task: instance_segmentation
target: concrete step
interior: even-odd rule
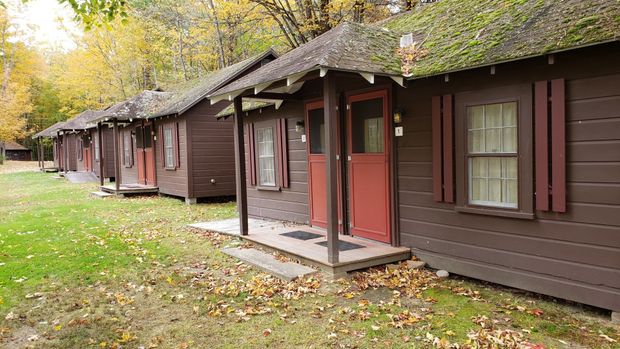
[[[292,281],[300,277],[302,277],[318,272],[315,269],[299,264],[291,262],[282,262],[278,260],[272,255],[253,248],[223,248],[222,252],[233,257],[237,258],[266,272],[285,281]]]
[[[90,195],[97,198],[104,198],[114,196],[114,194],[109,193],[101,191],[94,191],[96,192],[91,192]]]

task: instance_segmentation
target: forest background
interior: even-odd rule
[[[0,0],[0,141],[18,141],[34,149],[32,135],[56,123],[70,118],[87,109],[97,110],[126,99],[144,90],[160,88],[166,90],[186,81],[200,78],[209,72],[235,63],[272,47],[280,54],[301,45],[344,21],[368,23],[380,20],[411,8],[413,2],[400,0],[109,0],[45,0],[50,3],[57,1],[68,8],[77,26],[69,35],[75,44],[72,48],[42,46],[24,36],[16,20],[16,14],[32,0],[14,0],[13,4]],[[27,23],[30,29],[38,23]],[[60,30],[63,24],[59,19]]]

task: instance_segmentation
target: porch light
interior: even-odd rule
[[[402,109],[396,109],[393,115],[393,121],[395,124],[399,124],[402,122],[402,118],[404,113]]]
[[[297,121],[295,127],[296,132],[299,133],[304,133],[305,129],[305,126],[304,121]]]

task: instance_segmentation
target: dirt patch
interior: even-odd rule
[[[7,348],[13,348],[17,349],[22,348],[28,348],[32,347],[36,344],[39,345],[42,338],[39,337],[35,328],[28,326],[23,326],[12,332],[10,336],[5,342]]]
[[[5,174],[23,172],[34,172],[39,171],[39,163],[36,161],[6,161],[0,165],[0,174]],[[47,167],[53,167],[53,162],[46,162],[45,165]]]

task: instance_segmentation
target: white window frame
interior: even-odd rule
[[[176,168],[175,163],[174,144],[174,140],[173,129],[166,127],[163,132],[164,132],[163,136],[164,150],[164,167],[167,169],[172,169]]]
[[[256,128],[256,139],[257,161],[257,168],[258,185],[264,187],[276,187],[277,183],[276,151],[276,141],[274,128],[270,126],[267,127]],[[273,171],[272,180],[264,177],[263,171],[270,170],[266,168],[264,170],[262,164],[265,164],[265,161],[271,162],[271,170]],[[265,146],[265,149],[271,149],[271,154],[261,154],[261,145]],[[265,140],[264,137],[268,131],[271,135],[271,140]]]

